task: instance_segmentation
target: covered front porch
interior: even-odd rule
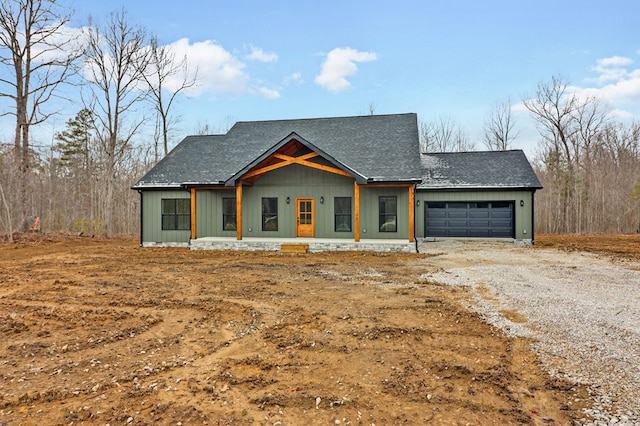
[[[241,240],[231,237],[203,237],[190,240],[189,244],[190,250],[224,250],[257,251],[302,252],[345,251],[401,252],[416,253],[416,243],[406,240],[384,239],[368,239],[357,241],[350,239],[297,238],[265,238],[245,237]]]

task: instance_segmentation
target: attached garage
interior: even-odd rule
[[[421,160],[424,173],[422,181],[416,188],[416,235],[423,238],[505,238],[530,243],[534,242],[534,192],[542,187],[523,151],[519,150],[499,151],[422,154]]]
[[[425,207],[425,223],[426,237],[470,237],[493,238],[515,238],[514,221],[514,203],[510,201],[483,201],[481,202],[426,202]]]

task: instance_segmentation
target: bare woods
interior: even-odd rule
[[[534,97],[523,101],[536,120],[541,137],[535,159],[535,169],[545,189],[535,194],[537,231],[549,233],[630,233],[640,231],[640,123],[623,124],[612,119],[610,112],[600,99],[593,97],[581,97],[571,91],[568,82],[559,77],[553,77],[550,82],[539,84]]]
[[[2,115],[14,117],[15,128],[13,144],[3,139],[0,148],[0,232],[11,237],[14,230],[74,231],[95,234],[136,233],[138,224],[138,195],[129,188],[168,148],[167,136],[175,122],[171,109],[177,95],[196,83],[196,73],[188,70],[186,58],[179,58],[143,28],[130,22],[125,10],[114,12],[101,23],[91,21],[81,29],[68,27],[71,15],[58,0],[0,0],[0,99],[6,100],[10,108]],[[59,112],[73,108],[79,113],[68,121],[64,130],[44,138],[47,142],[32,143],[33,128],[40,126]],[[149,128],[156,130],[150,142],[141,142]],[[165,83],[170,77],[173,83],[171,91]]]

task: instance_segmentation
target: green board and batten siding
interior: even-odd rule
[[[256,182],[253,186],[244,186],[243,191],[243,235],[249,237],[271,237],[294,238],[296,230],[296,198],[313,198],[315,202],[315,238],[343,238],[352,239],[354,235],[354,196],[352,179],[299,166],[290,166],[285,169],[274,171]],[[408,204],[408,192],[406,188],[387,187],[377,188],[363,185],[360,191],[361,239],[389,239],[408,238],[407,212]],[[532,213],[533,192],[527,190],[515,191],[416,191],[416,201],[421,201],[415,212],[416,236],[420,238],[425,236],[425,204],[431,202],[513,201],[515,240],[531,240],[533,221]],[[161,199],[191,199],[187,190],[143,191],[142,200],[143,227],[142,232],[143,242],[158,243],[189,243],[191,230],[161,230]],[[235,198],[235,189],[201,190],[197,192],[197,237],[235,237],[235,231],[222,231],[222,198]],[[397,232],[379,232],[379,200],[379,196],[397,196]],[[352,201],[352,232],[335,232],[334,215],[334,197],[350,197]],[[262,214],[261,201],[263,197],[278,198],[278,231],[261,231]],[[324,203],[320,203],[320,197],[324,197]],[[520,206],[520,200],[524,201],[524,206]],[[288,196],[291,203],[285,203]]]
[[[369,187],[364,185],[360,187],[360,197],[361,239],[408,239],[408,187]],[[396,196],[397,205],[396,232],[380,232],[379,205],[379,196]]]
[[[355,214],[354,186],[353,179],[335,174],[297,165],[292,165],[271,172],[260,179],[252,186],[243,186],[243,237],[269,237],[294,238],[296,234],[296,198],[314,198],[315,238],[354,238]],[[397,232],[378,232],[378,195],[397,196],[398,206],[398,217],[403,218],[407,216],[408,189],[391,187],[379,188],[370,188],[361,185],[360,197],[361,207],[361,239],[397,239],[408,238],[408,226],[406,220],[400,219]],[[334,221],[334,197],[351,197],[351,209],[352,215],[351,232],[336,232]],[[262,219],[261,198],[278,198],[278,231],[262,231],[261,223]],[[285,203],[288,196],[291,203]],[[324,203],[319,202],[322,196]]]
[[[252,185],[243,187],[243,236],[250,237],[271,237],[296,238],[296,198],[314,198],[315,238],[353,238],[353,232],[334,232],[333,215],[333,197],[353,197],[353,179],[335,174],[297,165],[292,165],[273,171],[263,176]],[[278,198],[278,231],[262,231],[262,198]],[[325,203],[319,202],[322,196]],[[290,203],[285,203],[288,196]]]
[[[514,228],[516,240],[529,240],[532,238],[533,226],[533,211],[532,207],[533,199],[533,192],[529,190],[515,190],[493,191],[487,190],[479,191],[416,191],[416,200],[420,200],[420,206],[416,208],[416,237],[423,237],[426,235],[425,228],[425,204],[431,202],[472,202],[495,201],[513,201],[514,211]],[[524,206],[521,206],[520,200],[524,201]]]
[[[144,243],[189,243],[191,234],[190,230],[162,230],[162,222],[161,199],[190,199],[190,195],[188,191],[184,190],[156,190],[152,191],[146,191],[142,192],[142,223],[141,238]]]
[[[298,165],[292,165],[268,173],[252,185],[243,185],[243,198],[242,233],[246,237],[296,238],[296,198],[314,198],[315,238],[353,239],[355,222],[354,179]],[[404,187],[377,187],[360,186],[360,203],[361,239],[408,239],[408,189]],[[161,200],[167,198],[179,198],[190,199],[190,193],[184,190],[143,191],[143,227],[142,234],[143,242],[157,243],[180,242],[189,243],[191,230],[171,231],[161,230]],[[235,198],[236,194],[235,188],[197,191],[196,202],[196,238],[207,237],[236,237],[236,231],[222,229],[222,198]],[[397,196],[397,232],[379,232],[379,200],[380,196]],[[335,232],[334,197],[351,197],[351,232]],[[278,198],[278,231],[262,231],[262,202],[262,198]]]
[[[237,235],[235,230],[223,230],[223,220],[222,216],[223,208],[223,198],[236,198],[236,193],[235,188],[227,189],[205,190],[197,191],[196,198],[196,216],[197,220],[196,229],[197,233],[196,237],[201,237],[205,236],[212,237],[234,237]]]

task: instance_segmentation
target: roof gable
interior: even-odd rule
[[[135,184],[134,188],[170,187],[185,185],[233,185],[238,178],[294,139],[320,155],[335,167],[350,172],[359,182],[419,182],[422,175],[419,156],[419,140],[416,113],[403,114],[290,120],[238,122],[224,135],[200,136],[189,136]]]
[[[542,189],[541,184],[522,150],[511,150],[507,151],[488,151],[449,153],[433,153],[420,155],[423,172],[422,182],[416,187],[420,189],[509,189]]]
[[[366,183],[366,178],[353,171],[339,161],[326,154],[320,149],[293,132],[276,145],[261,155],[237,173],[225,183],[233,187],[238,180],[253,182],[264,174],[272,170],[293,164],[297,164],[347,176],[354,177],[361,183]]]

